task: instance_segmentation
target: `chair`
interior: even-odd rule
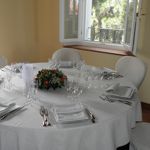
[[[122,75],[129,80],[138,88],[139,88],[144,79],[146,72],[147,68],[143,61],[142,62],[139,58],[131,56],[125,56],[121,58],[117,61],[117,62],[115,66],[116,71],[120,74]]]
[[[75,49],[71,48],[62,48],[60,49],[55,52],[54,53],[52,56],[52,60],[57,61],[70,61],[74,63],[76,63],[82,60],[80,53]]]
[[[137,125],[135,129],[132,129],[131,135],[130,150],[150,150],[150,123],[142,122],[144,123],[137,123]]]
[[[0,56],[0,68],[1,68],[7,65],[7,63],[8,63],[6,58],[4,56]]]

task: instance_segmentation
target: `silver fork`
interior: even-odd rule
[[[51,126],[51,124],[48,120],[48,118],[49,114],[47,109],[45,107],[45,113],[47,126]]]
[[[40,110],[40,114],[43,118],[43,127],[51,126],[51,125],[48,121],[48,110],[43,107],[45,106],[41,106]]]

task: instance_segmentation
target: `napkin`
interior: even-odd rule
[[[55,116],[56,122],[61,123],[68,123],[80,121],[87,120],[89,119],[85,112],[83,111],[81,111],[81,112],[69,114],[64,114],[66,115],[62,114],[58,114]]]
[[[110,86],[106,89],[106,92],[116,91],[119,87],[120,85],[120,83],[115,83],[117,84],[114,84]]]
[[[57,123],[71,123],[81,121],[88,120],[89,118],[87,114],[85,113],[84,108],[82,104],[72,104],[70,105],[55,106],[54,109],[54,116]]]
[[[56,105],[54,108],[55,112],[58,113],[65,114],[72,113],[76,113],[82,111],[84,108],[82,104],[78,103],[76,104],[72,104],[60,105]]]
[[[112,97],[117,98],[122,98],[131,99],[135,91],[136,90],[131,87],[127,86],[121,86],[118,84],[117,84],[113,87],[115,88],[111,87],[110,88],[106,90],[108,96],[114,98]]]
[[[72,61],[59,61],[58,64],[59,62],[59,67],[64,68],[69,68],[73,67],[73,65]]]

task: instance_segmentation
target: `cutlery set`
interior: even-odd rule
[[[89,111],[89,109],[85,108],[86,113],[89,115],[90,119],[92,122],[93,123],[95,123],[96,118],[94,114]]]
[[[0,120],[3,120],[10,116],[13,116],[14,115],[19,111],[23,109],[25,105],[21,106],[20,106],[13,109],[9,111],[0,117]],[[12,106],[10,107],[14,106],[14,103],[13,103],[9,105]]]
[[[43,124],[42,122],[43,127],[51,126],[51,124],[48,120],[48,114],[49,116],[48,111],[44,106],[41,106],[40,111],[40,115],[41,115],[43,119]]]

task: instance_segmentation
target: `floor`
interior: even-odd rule
[[[142,104],[142,109],[143,121],[146,122],[150,122],[150,105],[148,106],[144,104]]]
[[[150,104],[146,105],[148,104],[142,103],[142,111],[143,121],[145,122],[149,122],[150,124]],[[116,149],[118,150],[129,150],[129,144],[126,145],[119,148]]]

